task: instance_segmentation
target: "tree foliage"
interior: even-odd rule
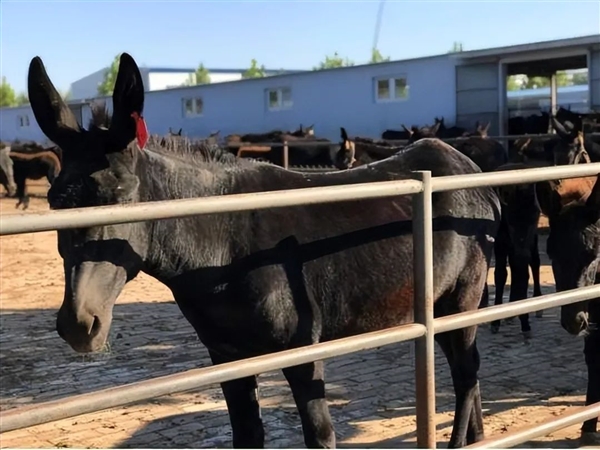
[[[7,107],[16,106],[16,95],[14,90],[11,85],[7,82],[6,77],[3,76],[1,81],[0,88],[0,107]]]
[[[377,48],[373,48],[372,51],[371,56],[370,63],[377,63],[390,61],[390,57],[383,57],[379,50]]]
[[[525,75],[513,75],[508,77],[507,78],[507,90],[511,91],[523,89],[534,89],[548,87],[550,86],[550,77],[545,77],[539,76],[529,77]],[[562,87],[576,85],[587,84],[587,73],[576,73],[570,76],[565,71],[559,71],[556,73],[557,87]]]
[[[527,81],[525,85],[525,89],[532,89],[544,87],[550,87],[550,77],[535,77],[527,78]],[[567,86],[570,84],[566,73],[564,72],[557,72],[556,76],[557,82],[557,86],[561,87],[563,86]]]
[[[448,53],[456,53],[464,51],[462,42],[455,41],[455,43],[454,41],[451,49],[450,49]]]
[[[588,83],[588,72],[584,72],[580,73],[574,73],[572,77],[572,81],[573,85],[587,85]]]
[[[207,84],[211,83],[210,75],[208,69],[206,69],[202,63],[198,67],[194,73],[190,74],[187,80],[182,84],[185,86],[191,86],[196,85]]]
[[[242,74],[242,78],[256,78],[265,77],[265,67],[266,66],[262,65],[259,67],[257,62],[256,59],[252,59],[250,68],[248,69]]]
[[[522,85],[520,81],[517,77],[513,76],[509,76],[508,78],[507,76],[507,90],[510,91],[515,91],[523,89]]]
[[[345,59],[339,56],[336,51],[332,57],[328,56],[325,57],[325,60],[321,61],[317,67],[313,67],[313,70],[319,70],[335,68],[344,67],[354,66],[354,62],[345,57]]]
[[[117,54],[113,60],[109,68],[105,71],[104,75],[103,80],[98,86],[97,93],[101,96],[108,96],[112,95],[116,81],[119,65],[120,58],[120,54]]]
[[[15,103],[18,106],[24,105],[28,105],[30,103],[29,100],[27,93],[23,92],[21,92],[16,96]]]
[[[17,94],[10,84],[7,82],[6,77],[2,77],[0,88],[0,107],[13,107],[26,105],[30,104],[29,98],[27,92],[21,92]],[[70,91],[66,91],[61,95],[64,100],[68,100],[70,97]]]

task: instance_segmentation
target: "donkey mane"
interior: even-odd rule
[[[149,138],[145,148],[147,151],[167,157],[174,157],[192,165],[201,165],[209,163],[215,163],[230,166],[237,166],[251,164],[260,164],[260,162],[246,159],[242,160],[238,158],[224,148],[205,139],[194,139],[184,136],[161,136],[153,133]],[[105,102],[97,102],[91,106],[91,118],[88,125],[88,129],[108,129],[111,123],[112,117],[107,107]]]
[[[175,157],[191,164],[198,165],[209,163],[217,163],[223,165],[236,166],[251,162],[250,160],[242,160],[215,143],[211,143],[204,139],[194,139],[183,136],[168,136],[150,135],[145,150],[168,157]],[[251,161],[256,164],[257,162]]]

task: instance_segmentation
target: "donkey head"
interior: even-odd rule
[[[553,148],[554,162],[557,165],[576,164],[581,163],[590,162],[589,156],[585,148],[585,140],[582,132],[573,126],[568,127],[560,123],[555,117],[551,117],[551,123],[559,138]]]
[[[139,69],[132,57],[124,52],[120,58],[120,64],[113,95],[113,114],[108,127],[91,126],[88,130],[82,128],[49,79],[41,59],[37,56],[29,63],[28,90],[32,110],[43,133],[62,149],[63,169],[47,194],[51,209],[59,209],[129,203],[140,200],[140,176],[135,172],[142,155],[136,137],[144,139],[138,128],[144,102],[144,89]],[[57,317],[57,332],[77,352],[88,352],[99,350],[104,346],[110,328],[114,303],[125,284],[140,272],[147,250],[147,240],[143,224],[138,223],[58,230],[58,250],[64,261],[65,285],[64,299]]]
[[[560,183],[550,181],[538,183],[536,188],[538,200],[543,213],[549,217],[550,232],[547,242],[547,253],[552,262],[552,266],[557,291],[569,290],[594,284],[600,258],[600,177],[587,177],[564,180]],[[561,326],[571,334],[587,333],[589,327],[588,316],[588,301],[561,306]]]
[[[352,168],[352,167],[356,161],[356,150],[355,143],[351,141],[344,127],[340,128],[342,142],[340,144],[340,148],[335,155],[334,164],[338,169],[343,170]]]

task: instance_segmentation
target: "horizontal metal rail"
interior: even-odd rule
[[[435,319],[434,324],[435,335],[437,334],[497,320],[503,319],[550,308],[571,304],[591,299],[600,298],[600,285],[594,285],[576,289],[549,294],[506,304],[500,305],[489,306],[482,309],[455,314]]]
[[[253,143],[247,142],[225,142],[225,145],[232,148],[239,147],[262,146],[268,146],[277,148],[286,146],[291,147],[297,147],[334,146],[340,146],[340,143],[335,141],[321,141],[303,140],[301,139],[297,141],[283,141],[269,142],[271,141]],[[488,139],[505,141],[508,140],[516,140],[522,138],[530,138],[533,140],[541,140],[558,137],[557,134],[547,134],[533,134],[511,135],[488,136]],[[378,137],[372,139],[387,142],[391,144],[406,145],[409,139],[382,139]],[[460,142],[470,138],[467,136],[460,136],[452,138],[438,137],[438,139],[448,143]],[[585,137],[600,137],[600,133],[585,133]],[[359,136],[354,136],[351,140]]]
[[[392,181],[318,187],[229,195],[139,203],[126,205],[113,205],[31,213],[11,214],[0,217],[0,235],[40,232],[53,230],[138,222],[149,220],[161,220],[227,212],[236,212],[260,209],[355,200],[413,194],[422,191],[422,183],[417,180]],[[528,169],[510,170],[499,172],[435,177],[431,180],[433,192],[490,186],[531,183],[545,180],[594,176],[600,173],[600,162],[570,166],[559,166]]]
[[[0,433],[125,405],[136,402],[195,389],[222,382],[315,361],[414,339],[425,335],[426,328],[418,323],[401,326],[256,357],[230,363],[192,370],[66,398],[9,410],[0,414]],[[600,285],[588,287],[546,295],[513,303],[488,307],[480,310],[461,313],[434,319],[434,329],[436,334],[524,313],[578,302],[600,296]]]
[[[415,339],[425,334],[425,326],[418,324],[410,324],[368,333],[242,360],[179,373],[84,394],[10,410],[0,414],[0,433],[120,406],[139,401],[147,400],[161,396],[178,393],[214,384],[293,366],[334,357],[391,344]]]
[[[224,142],[225,146],[233,148],[256,147],[269,147],[273,148],[288,147],[322,147],[327,146],[331,147],[333,146],[340,147],[340,142],[325,140],[327,141],[310,140],[312,139],[303,140],[301,139],[297,141],[274,141],[256,142],[258,143],[241,141],[239,142]],[[257,150],[248,149],[253,153]]]
[[[13,214],[0,217],[0,235],[38,232],[52,230],[137,222],[148,220],[161,220],[219,213],[246,211],[250,210],[323,203],[412,194],[422,191],[422,183],[417,180],[402,180],[372,183],[319,187],[229,195],[139,203],[126,205],[77,208],[37,213]]]
[[[600,417],[600,402],[598,402],[587,406],[579,408],[572,412],[562,415],[555,419],[519,430],[511,432],[504,436],[489,438],[462,448],[466,449],[495,448],[509,448],[531,440],[583,422],[596,417]]]
[[[432,188],[433,192],[438,192],[472,188],[486,186],[493,187],[505,185],[534,183],[549,180],[574,178],[592,176],[597,176],[600,172],[600,163],[592,163],[588,164],[583,164],[511,170],[461,175],[455,175],[432,178]]]

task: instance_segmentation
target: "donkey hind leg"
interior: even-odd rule
[[[584,348],[585,360],[588,371],[588,381],[586,397],[586,406],[600,401],[600,370],[600,330],[593,330],[585,339]],[[581,430],[581,440],[580,445],[600,446],[600,434],[597,430],[598,418],[596,417],[583,423]],[[590,302],[590,322],[597,324],[600,319],[600,312],[593,309],[600,309],[600,300],[594,300]],[[598,315],[594,314],[597,311]]]
[[[456,401],[452,433],[448,446],[450,448],[458,448],[482,440],[484,436],[482,408],[478,377],[478,373],[480,366],[480,358],[476,343],[477,326],[469,327],[436,335],[436,340],[442,349],[450,366]],[[436,316],[473,310],[477,307],[481,288],[484,284],[487,274],[487,270],[477,273],[473,270],[468,270],[466,274],[459,279],[456,290],[436,303]]]
[[[531,254],[531,258],[530,265],[532,273],[533,283],[533,297],[542,296],[541,288],[540,279],[540,271],[541,263],[539,253],[538,238],[538,234],[536,233],[533,244]],[[536,317],[539,318],[543,317],[543,310],[538,310],[535,314]]]
[[[478,379],[477,375],[480,365],[479,353],[476,344],[476,326],[457,330],[436,335],[436,340],[441,347],[450,365],[453,384],[456,398],[453,428],[448,448],[460,448],[484,439],[482,406]]]
[[[220,384],[226,401],[232,429],[232,439],[234,448],[264,448],[264,429],[261,416],[257,380],[257,376],[253,376],[226,382]],[[217,365],[222,363],[231,362],[231,360],[209,351],[213,364]]]
[[[509,262],[511,270],[511,283],[509,299],[510,303],[521,300],[526,299],[528,295],[529,275],[529,258],[527,258],[522,255],[516,255],[514,251],[509,254]],[[532,333],[529,321],[529,313],[519,315],[521,331],[526,344],[531,339]]]
[[[17,210],[23,204],[23,210],[27,209],[29,205],[29,198],[27,194],[26,180],[26,176],[24,176],[20,172],[15,174],[14,179],[15,177],[15,183],[17,187],[16,196],[18,199],[16,206]]]
[[[322,361],[313,362],[283,369],[284,374],[289,384],[300,415],[303,431],[306,448],[335,448],[336,444],[335,433],[325,395],[324,366]]]
[[[501,305],[503,301],[504,290],[508,274],[507,269],[508,255],[504,241],[498,235],[494,249],[495,261],[494,273],[495,293],[495,298],[494,305]],[[491,332],[494,334],[498,333],[500,326],[500,320],[494,320],[491,324]]]

